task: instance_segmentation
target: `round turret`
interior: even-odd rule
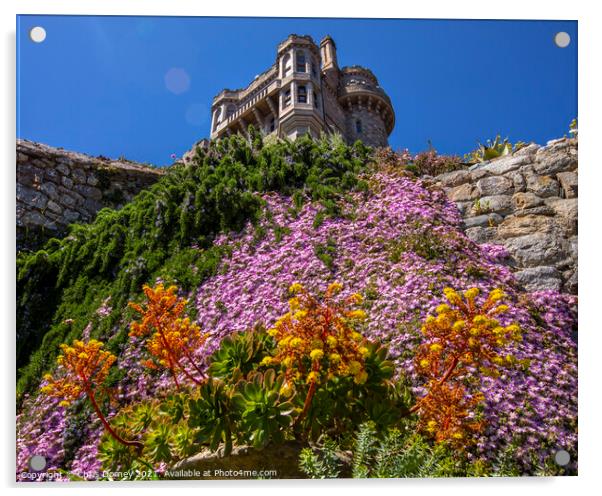
[[[395,120],[395,114],[389,97],[379,85],[376,77],[370,70],[360,66],[341,68],[338,100],[345,113],[346,119],[346,132],[350,141],[361,140],[368,146],[388,146],[388,137],[394,128]]]

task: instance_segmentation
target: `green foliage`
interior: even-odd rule
[[[334,266],[334,258],[336,255],[336,243],[333,237],[329,237],[326,243],[322,244],[318,243],[314,245],[314,252],[317,258],[323,262],[326,267],[332,270]]]
[[[192,165],[177,164],[169,168],[164,177],[119,210],[102,209],[92,224],[70,226],[69,234],[63,239],[51,239],[40,252],[19,252],[17,259],[17,338],[18,398],[34,388],[43,374],[53,366],[59,343],[80,337],[84,328],[92,321],[93,337],[106,341],[108,350],[117,350],[127,337],[126,323],[129,317],[127,302],[135,298],[143,283],[152,283],[158,276],[170,283],[176,283],[185,291],[192,291],[207,277],[214,273],[227,248],[213,246],[212,241],[219,232],[240,230],[248,221],[257,222],[263,202],[257,193],[272,191],[294,196],[297,209],[304,198],[323,203],[326,216],[339,214],[338,199],[347,191],[366,187],[358,176],[365,166],[369,150],[360,143],[348,146],[336,138],[315,141],[307,136],[293,142],[286,140],[265,144],[258,133],[253,133],[251,143],[237,135],[212,142],[208,150],[199,149]],[[96,317],[96,311],[109,296],[113,312],[103,318]]]
[[[431,229],[428,229],[418,224],[406,226],[403,232],[396,241],[392,243],[389,249],[390,260],[396,263],[400,261],[403,253],[408,252],[412,252],[428,260],[433,260],[438,259],[444,256],[448,249],[445,240],[441,238],[438,234]]]
[[[231,381],[235,381],[242,377],[247,375],[260,362],[262,358],[268,355],[273,346],[272,339],[267,335],[263,329],[258,328],[254,330],[235,334],[226,337],[221,341],[219,349],[215,351],[209,359],[209,367],[208,372],[212,377]]]
[[[477,149],[466,155],[466,160],[472,163],[485,162],[497,158],[508,155],[524,147],[526,144],[520,141],[515,144],[510,143],[506,137],[502,142],[499,134],[493,141],[489,139],[487,140],[486,145],[479,143]]]
[[[356,478],[391,478],[481,476],[490,474],[480,462],[470,463],[443,445],[432,445],[425,439],[416,433],[411,419],[398,423],[398,427],[382,431],[372,422],[361,423],[352,445],[351,477]],[[341,467],[340,459],[335,454],[340,451],[340,445],[330,442],[314,449],[306,448],[300,453],[300,467],[310,478],[324,478],[338,475]]]
[[[381,428],[386,428],[396,422],[412,400],[412,395],[401,380],[394,385],[391,381],[394,369],[393,363],[387,359],[387,349],[374,343],[367,343],[368,353],[365,359],[368,378],[364,384],[356,384],[352,377],[334,377],[319,388],[316,392],[310,409],[303,423],[311,438],[318,439],[325,431],[334,436],[340,437],[351,431],[362,422],[373,421]],[[296,400],[302,403],[303,395],[297,393]]]
[[[231,406],[231,393],[222,381],[210,378],[207,382],[200,387],[200,398],[190,400],[189,405],[190,414],[187,426],[198,429],[198,438],[200,442],[207,443],[212,451],[216,451],[223,441],[224,447],[224,454],[229,455],[232,449],[232,440],[233,424],[235,420],[234,412]]]
[[[320,479],[335,478],[339,476],[341,471],[341,461],[337,455],[338,445],[331,439],[327,437],[324,441],[323,446],[314,450],[308,447],[305,448],[300,452],[299,465],[303,472],[313,479]]]
[[[293,403],[282,397],[280,392],[284,379],[283,374],[277,377],[274,369],[269,369],[263,373],[257,372],[252,373],[247,380],[239,382],[232,400],[240,420],[238,427],[243,439],[251,443],[255,448],[262,449],[271,441],[278,443],[284,441],[284,431],[292,422]]]

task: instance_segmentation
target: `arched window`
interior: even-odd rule
[[[306,86],[302,85],[300,86],[299,86],[297,90],[298,96],[298,102],[301,103],[307,103],[307,91]]]
[[[217,108],[215,111],[214,116],[214,121],[213,130],[215,131],[221,121],[221,108]]]
[[[306,72],[306,61],[305,54],[303,51],[299,51],[297,52],[296,53],[296,72]]]
[[[355,123],[356,128],[356,132],[357,134],[361,134],[362,132],[362,124],[361,120],[357,119]]]
[[[283,57],[282,62],[282,76],[283,78],[287,76],[291,71],[291,58],[290,54],[287,54]]]
[[[236,111],[236,105],[232,104],[229,104],[227,107],[226,118],[228,118],[233,115]]]

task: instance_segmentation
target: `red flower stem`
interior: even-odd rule
[[[142,443],[138,441],[131,441],[123,439],[111,426],[108,422],[105,417],[102,413],[96,401],[94,394],[91,389],[87,381],[84,377],[84,389],[97,415],[105,428],[113,438],[123,445],[135,448],[138,453],[140,453],[144,447]]]
[[[306,397],[303,408],[300,414],[294,422],[294,426],[299,424],[305,417],[309,409],[315,392],[317,387],[317,382],[313,381],[311,384]]]

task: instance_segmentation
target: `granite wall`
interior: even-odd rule
[[[511,257],[509,262],[515,270],[517,279],[528,290],[556,289],[576,294],[578,287],[577,265],[578,261],[577,223],[578,219],[578,142],[576,138],[562,138],[548,142],[546,146],[531,144],[510,155],[465,169],[443,174],[433,179],[436,184],[444,188],[450,199],[454,201],[463,215],[467,235],[476,242],[499,244],[505,246]]]
[[[163,170],[124,160],[112,160],[102,157],[93,157],[25,140],[17,140],[17,182],[16,199],[17,249],[35,248],[51,237],[61,236],[65,232],[68,225],[75,222],[90,222],[99,210],[104,207],[119,208],[132,199],[138,192],[154,183],[164,174]]]

